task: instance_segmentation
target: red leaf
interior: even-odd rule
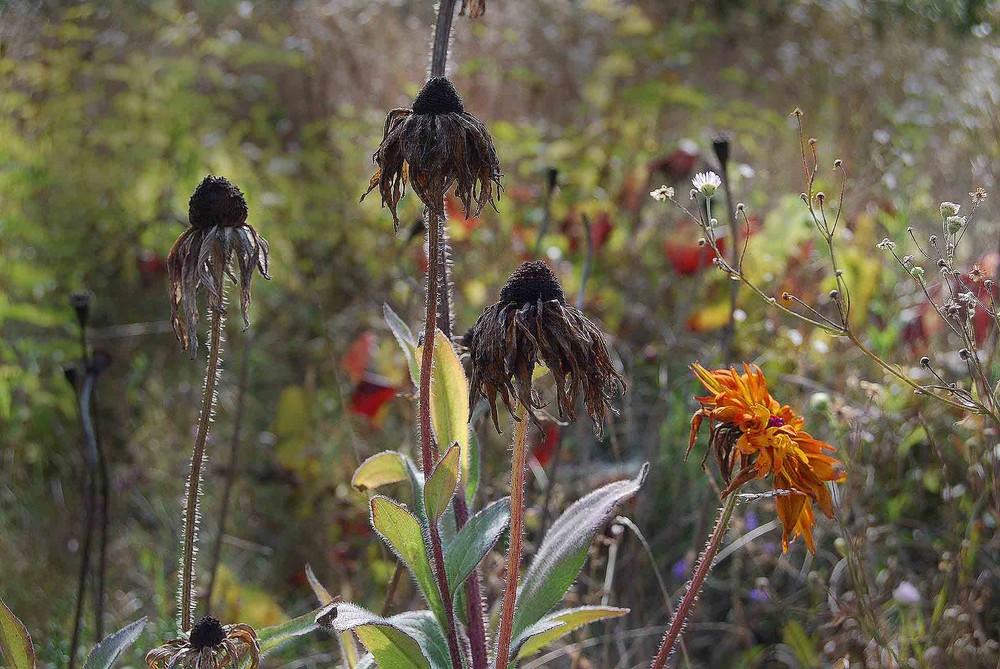
[[[383,405],[397,394],[396,388],[390,385],[383,379],[374,375],[368,375],[355,386],[350,401],[349,408],[353,413],[364,416],[375,422]]]
[[[347,372],[348,376],[353,383],[358,383],[364,375],[367,369],[369,362],[372,348],[374,344],[374,334],[370,331],[365,331],[356,338],[349,347],[340,364],[341,368]]]

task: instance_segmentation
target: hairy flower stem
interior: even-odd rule
[[[425,299],[426,305],[424,337],[419,380],[419,432],[421,445],[422,467],[425,480],[430,476],[434,466],[434,450],[430,406],[437,307],[438,287],[440,215],[425,207],[424,214],[428,245],[428,266]],[[451,661],[454,669],[463,669],[459,647],[452,600],[447,581],[441,537],[435,522],[431,522],[430,535],[435,576],[444,606],[448,624],[448,644]]]
[[[729,525],[739,496],[733,491],[720,511],[712,534],[699,559],[693,576],[671,622],[670,626],[662,642],[656,657],[651,665],[651,669],[663,669],[671,655],[697,600],[705,579],[710,571]]]
[[[224,320],[223,310],[219,308],[212,310],[212,315],[208,361],[201,408],[189,475],[186,486],[184,507],[179,616],[180,632],[190,631],[194,611],[195,565],[200,496],[202,492],[202,471],[204,463],[206,442],[215,407],[217,381],[221,371],[221,349]],[[224,268],[220,262],[215,269],[216,285],[224,292]]]
[[[440,0],[438,9],[431,54],[431,77],[445,76],[452,24],[455,11],[456,0]]]
[[[510,543],[507,560],[506,579],[495,658],[496,669],[506,669],[510,659],[510,649],[519,573],[520,560],[522,551],[526,457],[526,444],[528,421],[527,411],[520,404],[516,409],[512,462],[511,483],[511,514]]]
[[[230,442],[230,456],[225,480],[223,497],[219,514],[218,528],[213,550],[208,582],[206,601],[206,614],[211,615],[212,600],[225,532],[232,491],[235,481],[241,435],[241,431],[249,379],[249,361],[252,339],[247,332],[241,358],[238,391],[233,430]]]
[[[470,575],[466,581],[465,586],[468,603],[468,619],[467,624],[473,669],[488,669],[488,653],[485,630],[485,622],[478,566]],[[464,487],[460,485],[455,500],[455,507],[456,525],[459,530],[468,522],[469,512]]]

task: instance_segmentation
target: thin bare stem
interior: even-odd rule
[[[77,397],[77,404],[84,442],[83,454],[84,466],[84,481],[85,515],[84,534],[81,550],[81,562],[78,577],[77,596],[73,630],[70,647],[69,668],[74,669],[76,662],[76,657],[82,625],[83,609],[86,593],[86,582],[90,567],[90,556],[96,506],[96,493],[95,486],[97,458],[96,452],[95,437],[89,415],[89,398],[92,391],[94,375],[88,370],[80,393]]]
[[[212,309],[212,317],[208,361],[203,392],[202,404],[192,456],[190,472],[185,492],[181,565],[180,602],[178,618],[181,633],[190,630],[195,606],[195,563],[197,551],[197,533],[199,521],[199,503],[202,490],[202,471],[205,459],[205,448],[210,425],[215,411],[216,387],[221,370],[221,350],[224,316],[222,308]],[[223,264],[217,260],[215,270],[216,285],[224,292],[225,277]]]
[[[691,613],[699,595],[705,579],[710,571],[727,530],[739,496],[733,492],[721,509],[711,536],[700,557],[691,580],[673,618],[656,657],[651,665],[651,669],[663,669],[672,652],[684,628],[686,620]]]
[[[224,489],[219,516],[217,533],[213,549],[206,599],[207,605],[207,611],[210,615],[212,605],[212,596],[215,588],[216,578],[221,557],[222,546],[225,534],[231,497],[236,475],[240,442],[249,378],[249,362],[252,338],[247,332],[241,357],[237,399],[233,429],[230,442],[230,453],[228,466],[225,478]]]
[[[485,629],[485,621],[479,571],[477,567],[470,575],[466,581],[465,586],[468,603],[467,609],[468,615],[467,623],[473,669],[488,669],[488,653]],[[469,512],[465,494],[464,486],[459,486],[455,499],[455,507],[456,525],[459,530],[468,522]]]
[[[511,477],[511,514],[510,543],[507,559],[505,587],[495,657],[496,669],[506,669],[510,659],[510,648],[515,607],[523,536],[524,496],[526,457],[526,444],[528,420],[527,411],[520,404],[516,408]]]

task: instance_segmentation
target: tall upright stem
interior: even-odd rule
[[[496,669],[507,669],[510,659],[510,648],[518,582],[522,546],[526,457],[526,445],[528,418],[526,411],[519,405],[516,409],[515,420],[516,424],[513,445],[511,484],[511,518],[510,543],[507,560],[506,579],[496,651]]]
[[[84,537],[81,552],[81,561],[79,573],[74,625],[71,641],[69,663],[70,669],[75,668],[77,651],[81,632],[87,577],[90,567],[90,555],[96,508],[96,481],[97,455],[96,438],[90,414],[90,400],[95,377],[88,365],[88,369],[81,392],[77,399],[79,413],[84,440],[84,479],[85,515]]]
[[[672,652],[684,628],[685,622],[692,611],[708,573],[711,569],[729,525],[738,497],[734,491],[720,511],[713,532],[700,557],[693,576],[672,620],[669,628],[662,642],[656,657],[651,665],[651,669],[663,669]]]
[[[440,214],[425,207],[424,213],[428,244],[428,266],[425,299],[426,304],[424,337],[419,380],[419,428],[423,472],[425,481],[432,472],[434,464],[434,450],[430,408],[432,371],[437,309],[438,288]],[[442,543],[436,523],[432,521],[430,531],[435,577],[444,606],[448,624],[448,646],[453,669],[462,669],[463,665],[459,648],[453,603],[447,581]]]
[[[233,486],[235,481],[244,412],[249,379],[249,362],[252,338],[247,333],[241,358],[238,391],[233,430],[230,442],[230,454],[219,517],[217,533],[212,554],[206,599],[206,611],[211,614],[212,599],[218,568],[220,563],[222,546],[225,534]]]
[[[439,249],[437,254],[428,256],[430,263],[439,262],[436,284],[437,301],[440,307],[440,313],[436,319],[438,326],[446,337],[451,339],[454,325],[454,315],[451,302],[451,255],[444,207],[442,202],[441,214],[434,217],[440,226]],[[467,579],[465,586],[468,603],[468,630],[473,669],[487,669],[488,664],[485,625],[478,567]],[[440,0],[438,8],[431,54],[431,67],[430,76],[445,76],[452,24],[455,11],[456,0]],[[459,529],[467,522],[469,514],[464,488],[460,486],[455,499],[456,523]],[[428,293],[433,284],[428,281]]]
[[[212,315],[208,361],[201,408],[191,463],[190,472],[185,492],[181,568],[179,623],[181,633],[190,630],[195,606],[194,596],[197,532],[199,521],[199,503],[202,490],[202,471],[205,459],[205,447],[211,421],[214,414],[217,382],[221,369],[221,348],[224,316],[221,308],[212,309]],[[223,263],[217,263],[215,278],[220,291],[225,291]]]

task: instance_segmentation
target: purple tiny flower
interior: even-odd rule
[[[753,511],[749,511],[746,515],[745,519],[746,531],[751,531],[755,529],[760,525],[759,520],[757,514]]]
[[[749,601],[756,603],[766,603],[770,601],[770,596],[768,592],[762,588],[756,587],[749,592]]]
[[[676,562],[672,568],[671,573],[676,580],[684,580],[689,576],[691,565],[689,557],[685,556]]]

